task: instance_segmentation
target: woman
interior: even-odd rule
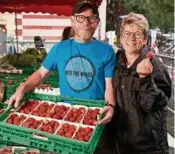
[[[72,28],[73,27],[67,26],[69,27],[65,27],[62,34],[62,41],[69,39],[74,36],[74,32]]]
[[[115,73],[113,80],[116,98],[117,115],[115,116],[116,120],[117,134],[117,154],[167,154],[168,152],[167,134],[166,125],[167,108],[166,107],[171,94],[171,81],[169,75],[167,71],[163,65],[156,57],[152,57],[146,58],[146,54],[148,53],[149,49],[145,46],[147,42],[148,25],[148,21],[144,16],[140,14],[131,13],[122,21],[121,28],[121,35],[120,39],[123,49],[117,52],[117,63]]]

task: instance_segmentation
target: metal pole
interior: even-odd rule
[[[16,25],[16,42],[17,42],[17,53],[19,53],[19,47],[18,47],[18,27],[17,27],[17,14],[15,10],[15,25]],[[16,10],[16,9],[15,9]]]

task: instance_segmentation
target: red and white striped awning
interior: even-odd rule
[[[14,12],[19,13],[24,12],[28,13],[31,12],[38,13],[36,12],[47,13],[61,15],[70,16],[72,13],[72,8],[74,5],[76,1],[77,0],[27,0],[0,0],[0,12],[4,13],[5,12],[13,13]],[[91,0],[99,6],[100,5],[102,0]]]

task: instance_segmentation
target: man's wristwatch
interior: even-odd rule
[[[113,104],[108,104],[107,102],[106,106],[110,106],[111,107],[115,110],[115,105]]]

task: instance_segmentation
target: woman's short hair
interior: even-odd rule
[[[122,33],[123,30],[125,25],[130,24],[135,24],[139,26],[143,31],[144,35],[147,36],[149,28],[148,20],[144,17],[145,16],[141,14],[137,14],[132,12],[128,14],[122,21],[120,29],[120,33]]]

